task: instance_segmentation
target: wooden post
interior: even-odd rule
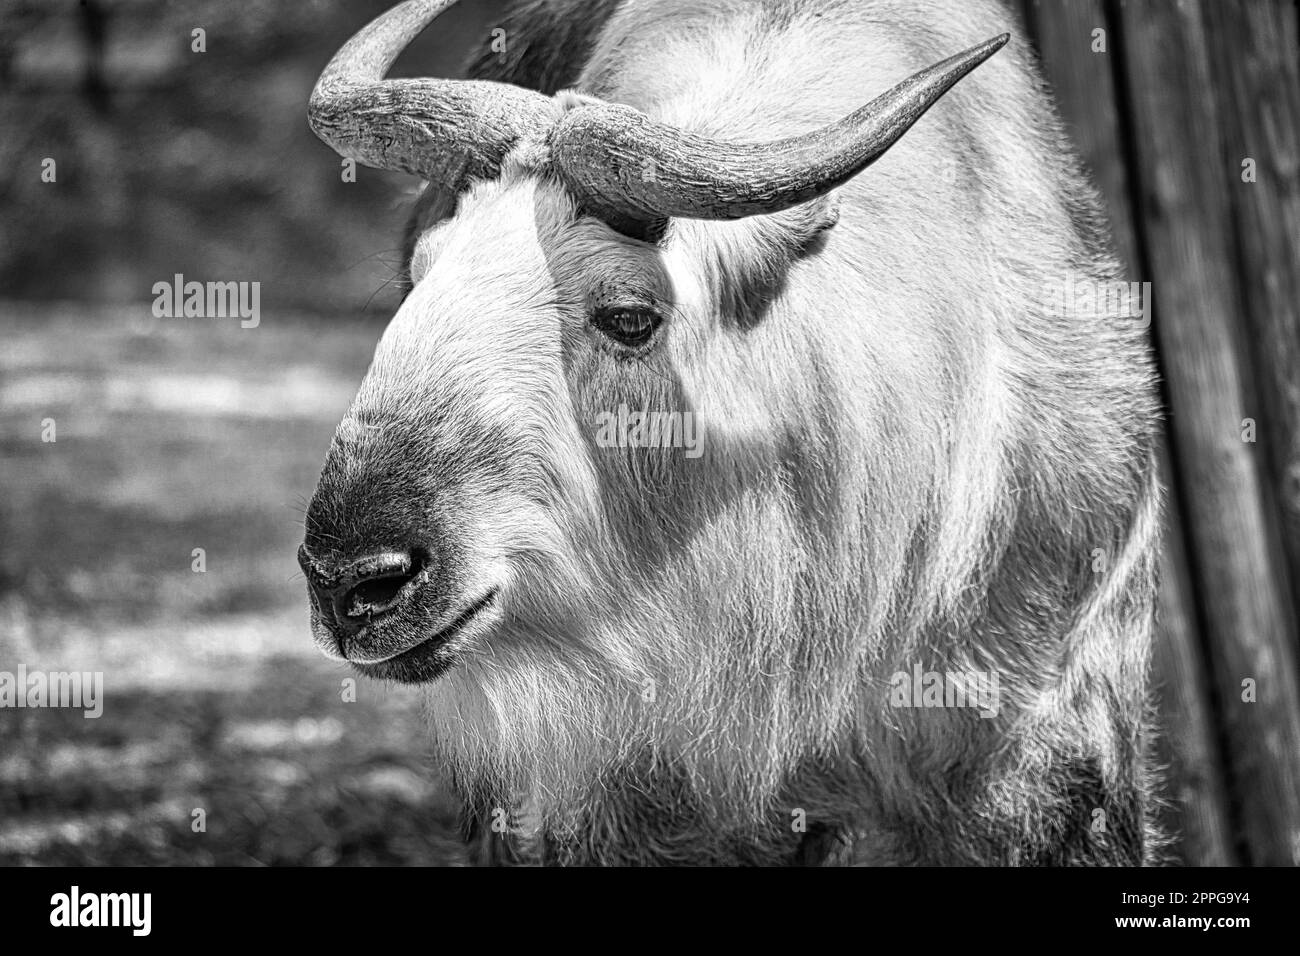
[[[1233,796],[1247,863],[1294,866],[1300,859],[1300,689],[1297,679],[1294,615],[1284,569],[1279,566],[1275,518],[1254,446],[1243,440],[1243,420],[1249,416],[1248,386],[1256,374],[1250,354],[1243,346],[1244,298],[1233,249],[1234,219],[1228,191],[1240,183],[1240,168],[1226,168],[1218,145],[1224,129],[1211,68],[1211,43],[1201,2],[1151,1],[1118,5],[1123,70],[1134,131],[1133,152],[1139,225],[1154,283],[1156,337],[1168,386],[1173,455],[1194,555],[1192,571],[1201,602]]]
[[[1213,37],[1211,66],[1218,95],[1222,153],[1226,167],[1236,171],[1228,186],[1237,243],[1237,268],[1242,280],[1245,308],[1244,342],[1256,368],[1253,409],[1259,432],[1255,446],[1279,518],[1278,526],[1288,568],[1288,583],[1293,602],[1300,599],[1300,64],[1300,45],[1296,7],[1287,2],[1231,2],[1206,5],[1208,32]]]

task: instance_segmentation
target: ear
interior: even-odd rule
[[[838,223],[840,210],[838,196],[832,192],[792,208],[771,218],[780,219],[785,216],[791,246],[796,248],[795,257],[812,253],[820,249],[826,238],[826,233]]]
[[[818,254],[839,218],[839,200],[833,192],[774,214],[758,216],[725,224],[717,223],[709,231],[711,241],[707,272],[722,316],[745,328],[755,326],[782,291],[790,269],[800,258]]]

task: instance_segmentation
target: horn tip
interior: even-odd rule
[[[990,55],[1003,47],[1010,41],[1011,35],[1009,32],[1005,32],[988,40],[976,47],[976,50],[985,55]]]
[[[982,63],[1007,44],[1012,36],[1009,32],[1005,32],[981,43],[958,55],[953,59],[961,59],[974,66]]]

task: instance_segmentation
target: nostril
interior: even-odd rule
[[[335,590],[335,611],[341,617],[359,618],[372,616],[391,609],[404,599],[406,587],[424,571],[425,563],[418,554],[405,554],[391,553],[364,559],[355,565],[347,583]]]
[[[401,590],[415,575],[403,574],[379,578],[356,585],[345,596],[345,612],[350,616],[358,616],[389,608]]]

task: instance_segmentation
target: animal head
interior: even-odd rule
[[[310,510],[300,559],[311,586],[313,631],[322,650],[371,676],[428,684],[432,725],[444,751],[469,780],[542,789],[552,800],[599,777],[603,767],[670,754],[698,792],[744,768],[748,799],[774,783],[785,755],[828,735],[850,695],[862,629],[882,625],[905,570],[910,528],[922,508],[937,455],[927,413],[901,414],[897,402],[928,387],[887,371],[894,363],[914,367],[915,340],[868,344],[865,330],[848,328],[811,273],[793,280],[837,228],[833,192],[874,162],[953,84],[1002,45],[1003,36],[921,71],[837,123],[798,137],[761,145],[727,143],[655,121],[633,108],[572,93],[550,97],[501,83],[383,78],[396,56],[447,3],[416,0],[391,9],[346,44],[323,73],[309,105],[312,128],[342,155],[426,179],[410,244],[410,287],[332,444]],[[878,453],[910,439],[913,454]]]

